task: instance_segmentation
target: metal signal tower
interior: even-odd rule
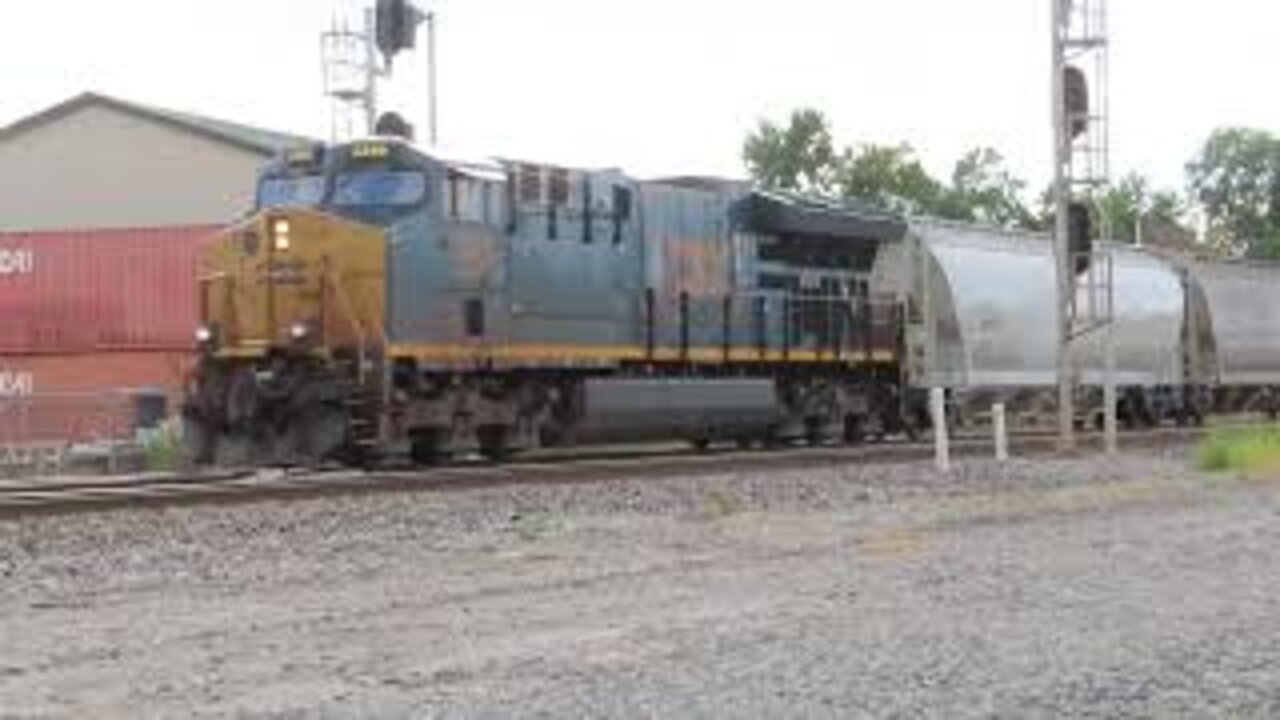
[[[393,59],[398,53],[416,47],[417,26],[425,22],[428,28],[428,89],[430,142],[434,145],[437,141],[437,102],[435,13],[424,13],[407,0],[377,0],[376,4],[363,12],[363,28],[354,29],[345,24],[340,26],[335,22],[332,28],[321,36],[322,69],[325,95],[332,100],[331,140],[349,139],[355,135],[357,117],[362,120],[362,134],[375,134],[379,128],[378,97],[378,80],[391,77]]]
[[[1108,95],[1109,45],[1106,0],[1053,0],[1052,53],[1054,152],[1054,192],[1056,203],[1055,256],[1057,268],[1058,342],[1058,398],[1060,447],[1065,450],[1074,447],[1075,395],[1079,369],[1075,361],[1075,346],[1082,337],[1102,329],[1105,361],[1103,403],[1108,452],[1115,450],[1116,404],[1112,327],[1114,293],[1110,252],[1095,250],[1095,239],[1106,236],[1107,229],[1095,221],[1095,196],[1109,184],[1109,100]]]
[[[359,134],[371,134],[375,127],[377,112],[377,81],[380,74],[374,41],[372,11],[365,11],[364,28],[354,29],[345,24],[339,26],[335,20],[332,28],[321,36],[322,69],[325,95],[331,100],[331,140],[335,142],[352,138]],[[362,126],[358,131],[357,122]]]

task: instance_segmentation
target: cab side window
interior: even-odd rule
[[[450,219],[455,221],[488,224],[493,222],[493,191],[492,183],[451,169],[447,174],[445,191],[446,203],[446,211]]]

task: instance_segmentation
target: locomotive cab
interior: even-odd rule
[[[398,145],[379,141],[340,146],[325,154],[323,147],[305,148],[287,154],[264,171],[259,184],[255,214],[218,237],[206,254],[201,282],[202,325],[197,338],[210,354],[246,357],[299,352],[367,349],[384,344],[385,280],[389,237],[397,221],[426,207],[427,174],[422,165],[397,152]]]

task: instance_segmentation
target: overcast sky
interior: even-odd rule
[[[995,146],[1037,188],[1046,182],[1049,162],[1048,0],[461,0],[436,0],[440,21],[441,128],[446,143],[493,154],[585,166],[621,166],[641,175],[696,173],[742,175],[739,150],[744,135],[762,117],[782,118],[793,106],[810,105],[828,112],[841,142],[912,142],[935,172],[944,176],[963,149],[979,144]],[[0,125],[89,89],[132,100],[327,138],[330,112],[321,94],[318,34],[336,16],[349,15],[362,4],[356,0],[68,0],[64,2],[6,2],[0,18]],[[1163,185],[1181,187],[1183,165],[1212,128],[1226,123],[1280,128],[1280,97],[1272,75],[1280,60],[1280,5],[1266,0],[1111,0],[1113,168],[1146,172]],[[388,105],[425,127],[425,59],[406,55],[387,91]]]

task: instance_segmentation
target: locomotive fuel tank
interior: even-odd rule
[[[761,435],[783,419],[783,408],[776,397],[775,382],[770,378],[689,379],[685,378],[597,378],[586,381],[582,388],[582,422],[575,439],[596,441],[659,439],[674,436],[712,439],[726,437]]]

